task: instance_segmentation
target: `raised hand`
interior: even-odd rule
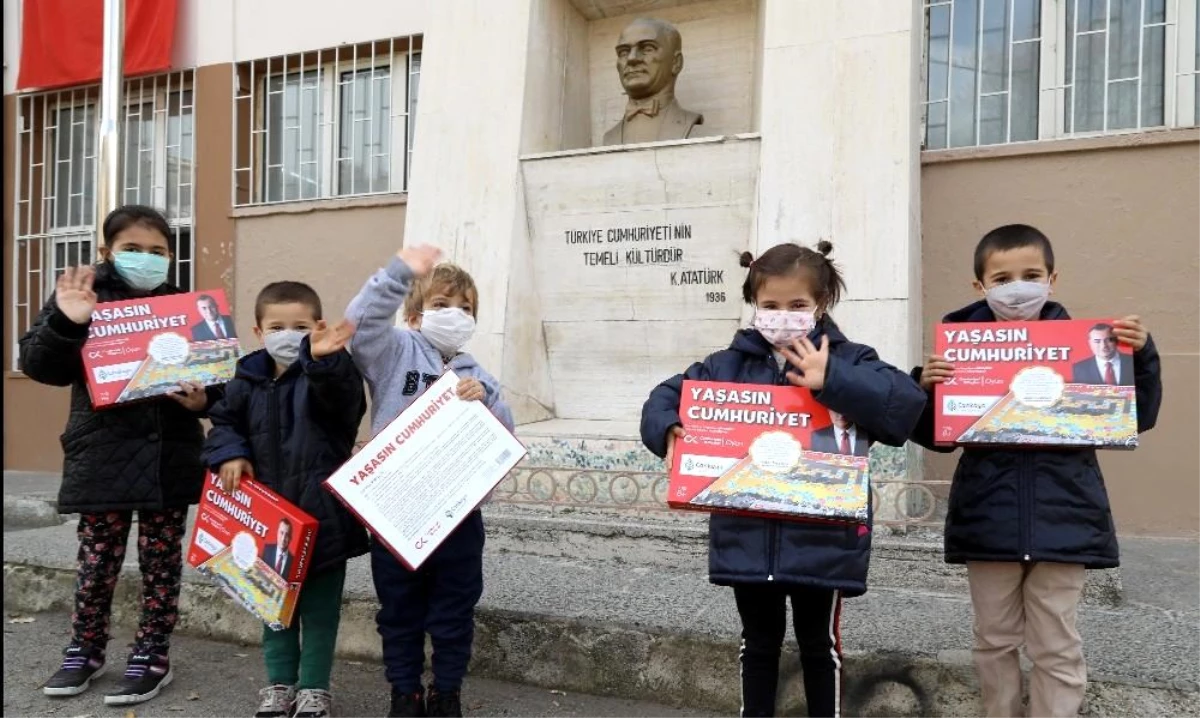
[[[441,257],[441,249],[427,245],[416,245],[398,250],[397,256],[408,265],[416,277],[420,278],[428,275]]]
[[[331,328],[324,320],[318,321],[316,326],[309,335],[311,356],[316,360],[339,352],[348,345],[355,331],[355,326],[348,320],[344,319]]]
[[[931,392],[936,384],[944,382],[953,377],[955,370],[954,365],[948,362],[940,355],[930,355],[927,360],[922,370],[920,385],[926,392]]]
[[[94,269],[90,266],[67,268],[58,278],[56,283],[55,300],[60,311],[76,324],[88,324],[97,302],[97,295],[93,289]]]
[[[1130,346],[1136,351],[1140,351],[1147,343],[1149,332],[1142,324],[1139,316],[1131,315],[1114,322],[1114,333],[1121,342]]]
[[[829,356],[829,343],[827,335],[822,335],[819,350],[806,336],[794,341],[790,347],[780,347],[780,353],[795,367],[801,372],[789,372],[786,377],[791,384],[814,391],[818,391],[823,388]]]
[[[254,476],[253,468],[250,462],[244,458],[239,458],[227,461],[220,466],[218,475],[220,479],[222,488],[227,493],[232,493],[237,490],[240,484],[240,480],[243,475]]]

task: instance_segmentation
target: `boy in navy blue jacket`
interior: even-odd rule
[[[791,243],[774,246],[756,260],[744,253],[741,264],[750,269],[742,291],[746,302],[756,307],[754,328],[737,332],[729,349],[715,353],[655,388],[642,409],[641,438],[649,450],[670,462],[676,440],[684,434],[678,414],[683,380],[802,386],[811,390],[817,401],[854,423],[857,434],[892,445],[903,445],[925,406],[925,395],[910,377],[879,359],[873,348],[848,341],[828,314],[844,289],[843,279],[828,256],[832,245],[821,241],[817,252]],[[713,584],[731,586],[742,622],[742,716],[774,716],[779,659],[786,628],[786,603],[791,598],[795,631],[800,649],[809,716],[840,716],[841,674],[840,610],[842,597],[865,594],[871,539],[871,524],[789,521],[715,514],[710,519],[709,574]]]
[[[1023,716],[1019,649],[1023,645],[1032,663],[1029,716],[1076,716],[1087,684],[1081,637],[1075,627],[1076,610],[1084,585],[1085,570],[1118,567],[1118,546],[1104,483],[1094,449],[1041,449],[968,448],[963,451],[952,483],[945,529],[945,555],[947,563],[966,563],[974,613],[974,655],[987,716]],[[984,298],[944,317],[946,323],[1069,319],[1064,307],[1048,300],[1057,277],[1051,243],[1040,231],[1025,225],[1008,225],[989,232],[976,246],[974,287]],[[1112,334],[1133,348],[1133,382],[1136,392],[1138,429],[1141,433],[1155,426],[1162,395],[1159,356],[1149,335],[1136,315],[1114,322]],[[939,356],[932,356],[912,373],[931,396],[935,385],[953,376],[954,367]],[[934,446],[932,399],[911,439],[932,450],[949,453],[953,448]]]
[[[210,412],[213,427],[204,446],[204,460],[220,477],[225,491],[234,491],[242,474],[249,474],[319,521],[310,568],[303,585],[292,626],[279,632],[264,626],[263,647],[269,685],[261,691],[262,701],[255,718],[316,718],[329,715],[331,708],[330,681],[347,561],[368,551],[367,531],[321,484],[352,455],[355,438],[366,409],[363,381],[346,349],[354,330],[346,321],[330,328],[323,320],[320,299],[310,286],[297,282],[276,282],[262,289],[256,302],[256,332],[266,347],[240,359],[235,378],[227,384],[225,396]],[[283,566],[282,548],[278,546],[274,556]]]

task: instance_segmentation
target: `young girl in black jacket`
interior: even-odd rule
[[[129,204],[110,213],[103,223],[102,263],[69,269],[57,278],[56,290],[30,329],[19,341],[19,366],[28,377],[51,386],[71,386],[70,415],[61,440],[65,459],[57,509],[64,514],[79,513],[79,557],[71,640],[60,668],[43,687],[47,696],[71,696],[84,692],[105,669],[111,605],[135,511],[138,515],[138,550],[142,581],[142,614],[123,682],[104,698],[107,704],[134,704],[151,699],[173,679],[168,656],[170,636],[177,621],[187,507],[198,500],[205,471],[200,459],[203,436],[200,420],[221,391],[189,385],[170,397],[93,411],[85,379],[82,350],[88,335],[92,312],[97,303],[181,293],[167,281],[171,258],[168,241],[171,231],[163,215],[148,207]]]
[[[678,412],[683,380],[800,386],[811,390],[815,399],[853,424],[857,433],[890,445],[903,445],[925,406],[925,394],[909,376],[880,360],[872,348],[848,341],[828,314],[844,290],[844,281],[828,256],[832,245],[821,241],[817,252],[791,243],[774,246],[755,260],[747,253],[741,262],[750,269],[743,287],[743,299],[756,307],[754,328],[738,331],[730,348],[713,354],[655,388],[643,408],[640,433],[647,448],[670,463],[676,440],[684,434]],[[779,659],[786,628],[786,602],[790,596],[801,657],[809,716],[840,716],[841,670],[840,614],[842,597],[865,594],[871,538],[871,525],[780,520],[713,514],[710,521],[710,581],[732,587],[742,623],[742,716],[774,716]]]

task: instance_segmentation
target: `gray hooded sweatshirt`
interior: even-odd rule
[[[510,408],[502,401],[500,383],[481,367],[470,354],[460,353],[446,360],[420,332],[395,325],[395,318],[410,291],[414,277],[412,270],[397,257],[371,277],[347,308],[346,316],[357,327],[349,346],[354,362],[366,380],[370,391],[372,420],[372,435],[376,435],[392,421],[449,368],[460,378],[475,377],[485,388],[485,405],[511,432],[515,427]]]

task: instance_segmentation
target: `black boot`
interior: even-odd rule
[[[423,690],[405,693],[392,689],[391,707],[388,714],[389,718],[423,718],[427,717],[425,696]]]
[[[429,716],[462,718],[461,696],[459,691],[447,692],[439,692],[431,688],[428,695],[427,710]]]

